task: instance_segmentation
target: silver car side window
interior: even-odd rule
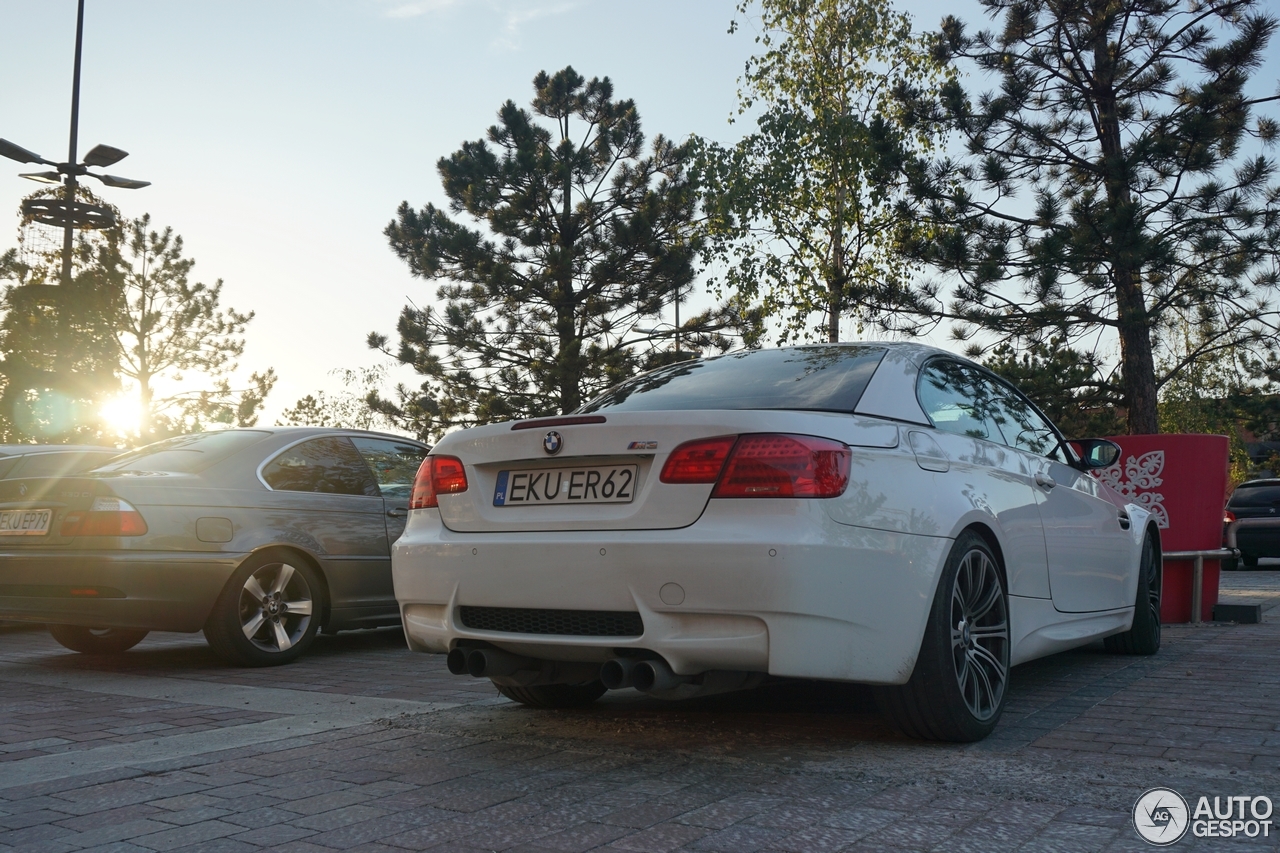
[[[352,441],[369,466],[384,497],[409,499],[417,472],[428,451],[425,447],[410,442],[352,436]]]
[[[306,441],[288,448],[282,452],[262,469],[262,478],[273,490],[373,496],[380,494],[377,485],[367,464],[348,438],[341,436],[327,436]]]

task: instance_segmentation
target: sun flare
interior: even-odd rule
[[[104,425],[122,435],[129,435],[136,434],[140,428],[141,418],[141,410],[138,400],[130,397],[117,397],[105,401],[100,408],[100,415]]]

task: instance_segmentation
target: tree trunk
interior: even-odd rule
[[[576,304],[573,279],[576,236],[572,215],[572,164],[562,163],[563,175],[561,220],[559,228],[560,250],[555,276],[559,292],[555,303],[557,316],[556,323],[558,342],[557,365],[560,395],[560,414],[566,414],[575,410],[581,405],[580,393],[581,365],[580,351],[581,345],[576,328]]]
[[[1144,298],[1134,270],[1121,271],[1117,270],[1116,293],[1120,323],[1118,329],[1121,347],[1121,358],[1126,401],[1128,408],[1128,430],[1130,434],[1154,434],[1159,432],[1158,404],[1154,360]]]
[[[843,213],[845,208],[845,190],[842,184],[837,188],[836,201],[835,222],[831,236],[832,246],[830,278],[827,283],[828,321],[827,337],[829,343],[837,343],[840,339],[840,321],[847,277],[845,262]]]
[[[1102,157],[1101,168],[1107,199],[1107,214],[1102,230],[1108,241],[1105,245],[1116,295],[1117,316],[1116,320],[1121,348],[1121,360],[1130,434],[1153,434],[1159,432],[1158,406],[1151,336],[1152,319],[1148,313],[1142,288],[1141,261],[1136,252],[1142,241],[1142,224],[1134,207],[1122,142],[1114,83],[1115,62],[1109,37],[1114,20],[1114,6],[1102,1],[1094,25],[1094,71],[1093,96],[1098,112],[1099,139]]]
[[[139,373],[138,379],[140,391],[140,406],[138,428],[140,437],[145,441],[150,437],[152,425],[151,411],[153,396],[153,391],[149,384],[150,374],[144,370]]]

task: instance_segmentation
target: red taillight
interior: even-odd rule
[[[428,456],[421,465],[416,475],[410,502],[410,509],[438,507],[438,495],[466,492],[468,485],[464,467],[460,459],[449,456]]]
[[[61,535],[70,537],[79,536],[139,536],[147,533],[148,528],[141,514],[130,504],[122,499],[110,497],[96,497],[89,511],[78,511],[70,513],[64,518],[61,527]]]
[[[704,484],[716,482],[734,445],[738,436],[723,436],[714,438],[691,441],[679,446],[672,451],[660,475],[660,482],[675,484]]]
[[[1232,512],[1227,509],[1224,513],[1223,524],[1229,524],[1237,520],[1236,515]]]
[[[848,485],[852,453],[847,446],[837,441],[802,435],[757,434],[740,436],[711,496],[718,498],[779,497],[828,498],[841,495]]]

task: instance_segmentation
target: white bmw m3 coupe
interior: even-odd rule
[[[822,679],[873,684],[881,708],[899,730],[919,738],[969,742],[989,735],[1001,714],[1014,665],[1103,638],[1114,653],[1154,654],[1160,644],[1160,540],[1154,518],[1090,476],[1089,469],[1112,464],[1120,448],[1102,439],[1067,441],[1021,392],[982,367],[945,351],[910,343],[860,343],[749,351],[674,364],[624,382],[568,416],[490,425],[449,434],[436,445],[418,473],[406,530],[393,549],[393,579],[409,645],[419,652],[446,653],[453,673],[491,679],[508,698],[536,707],[570,707],[592,703],[607,690],[633,687],[657,697],[680,698],[754,686],[769,678]]]

